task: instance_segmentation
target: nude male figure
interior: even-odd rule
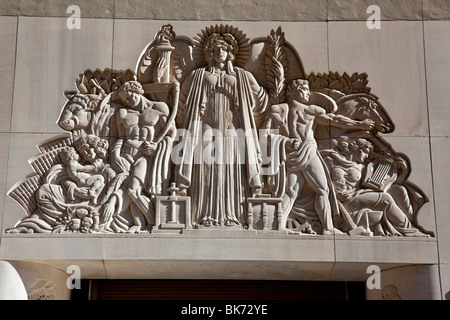
[[[169,108],[166,103],[151,101],[143,96],[144,91],[139,82],[133,81],[129,81],[120,88],[118,94],[124,106],[117,111],[117,123],[119,138],[114,145],[112,153],[112,162],[119,172],[130,172],[130,179],[127,192],[136,206],[144,217],[146,221],[142,221],[141,215],[137,213],[134,217],[135,226],[131,228],[129,232],[139,231],[145,224],[152,222],[152,219],[149,196],[145,194],[147,187],[145,182],[153,161],[152,157],[156,155],[157,144],[155,141],[158,134],[165,126],[170,113]]]
[[[298,79],[291,82],[287,89],[288,102],[272,106],[269,114],[281,114],[287,111],[287,117],[284,126],[285,130],[284,134],[290,139],[286,142],[287,160],[287,179],[286,191],[282,201],[283,213],[281,228],[285,228],[288,216],[305,183],[309,185],[315,192],[314,207],[322,224],[323,234],[342,233],[334,228],[332,219],[333,215],[329,197],[330,193],[330,184],[323,162],[318,153],[314,134],[317,124],[330,125],[354,129],[369,130],[373,128],[374,122],[370,120],[356,121],[343,116],[325,112],[324,108],[309,104],[310,96],[309,84],[307,80]],[[272,120],[269,116],[264,127],[269,130],[272,126]]]

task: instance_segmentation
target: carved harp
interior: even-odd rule
[[[366,169],[366,174],[362,184],[365,187],[384,192],[390,188],[397,178],[397,167],[394,160],[390,157],[378,156],[375,160],[368,165]]]

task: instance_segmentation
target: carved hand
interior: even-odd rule
[[[293,149],[299,149],[301,144],[301,140],[294,138],[292,138],[289,140],[290,144],[290,148]]]
[[[114,202],[110,201],[105,204],[105,205],[103,213],[102,218],[104,222],[108,222],[112,217],[115,210],[115,206]]]
[[[341,188],[337,190],[337,193],[338,197],[341,201],[345,201],[349,199],[353,193],[352,190],[346,190]]]
[[[395,160],[396,165],[403,171],[407,170],[407,165],[406,161],[402,158],[400,157],[396,157]]]
[[[128,172],[128,162],[122,157],[118,156],[113,153],[111,157],[111,162],[113,166],[114,167],[120,172]]]
[[[390,131],[390,127],[381,123],[377,123],[376,126],[377,130],[383,133],[384,132],[388,131],[389,129]]]
[[[95,159],[92,165],[93,165],[95,171],[96,169],[97,171],[102,167],[103,163],[103,161],[99,159]]]
[[[365,119],[361,121],[360,122],[360,128],[363,130],[372,130],[375,126],[376,125],[374,121],[370,119]]]
[[[89,193],[90,189],[89,187],[76,187],[74,190],[75,195],[76,195],[81,198],[86,199],[90,199],[91,197]]]
[[[153,142],[151,142],[145,141],[141,146],[143,153],[144,156],[151,156],[155,154],[157,148],[157,144]]]
[[[205,103],[202,103],[200,106],[199,111],[199,115],[201,120],[203,118],[206,107]]]
[[[161,79],[167,66],[168,65],[167,60],[165,57],[161,57],[157,62],[157,65],[155,70],[156,72],[156,77],[159,81]]]

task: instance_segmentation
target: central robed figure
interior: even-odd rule
[[[191,143],[191,147],[185,145],[181,162],[176,169],[177,186],[186,189],[192,198],[192,212],[193,222],[202,225],[225,225],[229,226],[245,224],[244,214],[246,198],[261,192],[262,184],[260,162],[261,154],[258,141],[256,115],[264,113],[267,107],[267,94],[262,86],[260,86],[252,74],[233,64],[239,49],[238,43],[234,36],[228,33],[213,33],[205,40],[203,49],[208,66],[193,70],[182,84],[177,122],[178,127],[186,129],[183,141]],[[218,147],[210,152],[212,142]],[[219,142],[212,140],[221,137]],[[197,157],[203,161],[196,161]]]

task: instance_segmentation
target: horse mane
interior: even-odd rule
[[[368,93],[357,93],[353,94],[345,95],[337,99],[336,102],[338,105],[343,102],[356,98],[361,98],[359,97],[367,98],[371,100],[376,101],[378,104],[378,97],[372,94]]]
[[[353,94],[346,95],[337,99],[336,102],[338,106],[337,114],[342,114],[351,118],[352,118],[356,115],[358,110],[362,110],[356,107],[360,105],[356,100],[356,105],[344,105],[344,103],[351,100],[355,100],[359,98],[364,98],[375,103],[376,105],[376,109],[375,111],[382,120],[384,124],[388,128],[383,128],[382,132],[385,133],[392,132],[394,129],[394,125],[389,115],[383,106],[379,101],[377,96],[373,94],[369,93],[357,93]]]
[[[372,94],[364,93],[355,93],[357,94],[352,94],[346,95],[336,100],[336,103],[338,106],[337,114],[343,114],[348,116],[351,117],[358,111],[358,108],[356,108],[349,106],[345,106],[344,103],[348,101],[355,100],[359,98],[364,98],[374,102],[379,106],[378,97]],[[358,105],[357,101],[354,102]],[[383,110],[382,107],[381,110]]]

